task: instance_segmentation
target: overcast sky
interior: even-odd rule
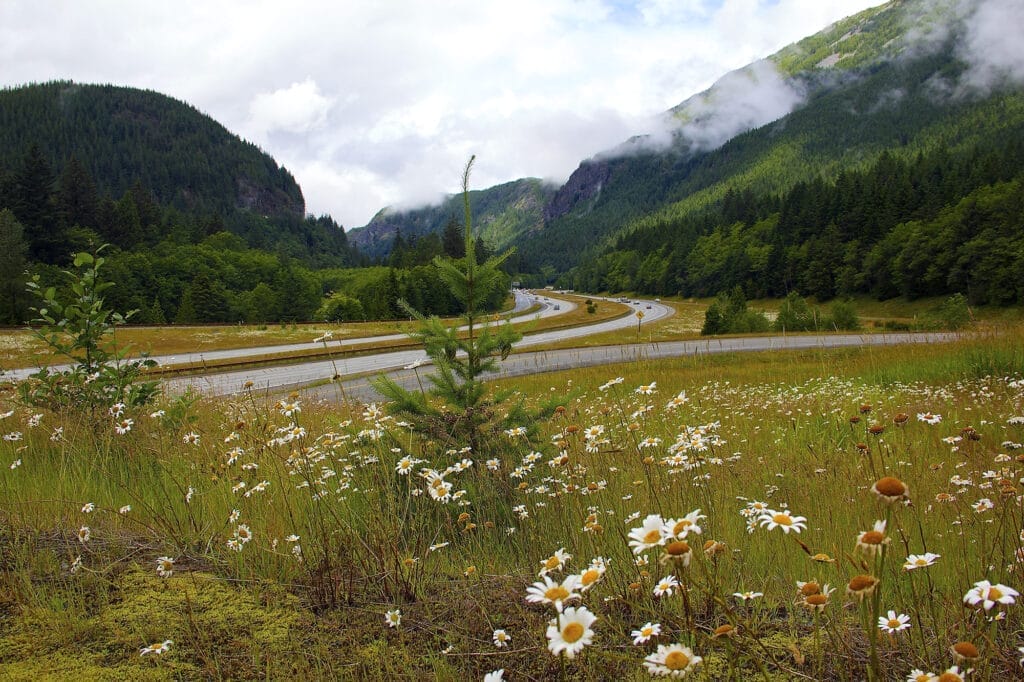
[[[94,1],[0,0],[0,78],[5,86],[59,79],[134,86],[158,91],[190,103],[271,154],[298,178],[310,213],[329,213],[347,228],[363,225],[382,207],[424,204],[458,188],[462,166],[471,154],[478,155],[471,186],[478,189],[529,175],[563,182],[580,161],[651,128],[653,118],[727,73],[858,11],[882,3],[878,0],[401,0]]]

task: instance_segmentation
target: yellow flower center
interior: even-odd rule
[[[656,544],[661,538],[660,529],[655,529],[647,532],[643,539],[645,544]]]
[[[940,682],[962,682],[963,678],[957,674],[948,672],[945,672],[938,676],[937,681]]]
[[[645,627],[641,629],[641,634],[645,637],[649,637],[653,635],[653,628],[651,627]]]
[[[664,666],[671,670],[681,670],[686,668],[690,661],[690,659],[683,651],[674,650],[666,656]]]
[[[554,570],[560,565],[560,561],[558,557],[553,556],[544,561],[544,568],[548,570]]]
[[[818,606],[824,606],[828,601],[828,597],[823,594],[818,593],[807,596],[805,599],[805,601],[808,605],[817,607]]]
[[[590,585],[596,582],[600,577],[600,572],[596,569],[588,569],[582,573],[580,582],[585,586]]]
[[[919,567],[927,566],[928,564],[927,560],[923,558],[919,557],[915,560],[914,564]]]
[[[584,634],[585,630],[582,624],[575,622],[571,622],[564,627],[562,631],[562,638],[569,643],[574,643],[580,639]]]
[[[688,531],[691,526],[695,525],[691,521],[687,519],[683,519],[676,524],[673,528],[673,534],[678,535],[684,531]]]
[[[789,526],[793,524],[792,516],[784,513],[775,513],[772,518],[775,523],[779,525]]]
[[[569,595],[569,591],[561,585],[556,585],[545,591],[545,596],[548,600],[552,601],[565,600]]]
[[[997,601],[1003,597],[1002,591],[995,587],[990,587],[987,591],[987,599],[993,601]]]
[[[901,627],[902,623],[896,619],[889,619],[887,624],[890,629],[895,629]]]

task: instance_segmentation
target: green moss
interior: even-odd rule
[[[108,602],[89,609],[63,605],[27,609],[4,625],[7,632],[0,640],[0,677],[19,679],[64,679],[74,676],[86,679],[164,679],[170,676],[252,677],[272,663],[293,656],[297,647],[290,634],[306,616],[295,597],[277,590],[269,600],[250,590],[243,590],[204,574],[183,574],[165,580],[137,568],[120,576],[114,584]],[[169,639],[175,644],[162,656],[139,657],[140,647]]]

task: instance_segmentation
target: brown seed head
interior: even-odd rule
[[[737,633],[737,629],[730,624],[723,624],[715,629],[712,634],[712,638],[716,639],[724,637],[734,637]]]
[[[978,649],[973,643],[966,641],[961,641],[951,645],[950,650],[954,657],[959,662],[976,660],[980,657],[980,653]]]
[[[675,557],[683,556],[689,553],[691,549],[687,542],[676,540],[667,545],[665,552],[669,555]]]
[[[870,575],[863,574],[855,576],[848,582],[847,593],[857,597],[859,600],[873,591],[880,580]]]
[[[880,479],[873,485],[871,489],[874,493],[888,502],[892,502],[904,499],[908,496],[908,487],[899,479],[891,476],[887,476]]]
[[[799,589],[800,595],[806,597],[819,594],[821,591],[821,586],[816,582],[810,581],[804,583]]]

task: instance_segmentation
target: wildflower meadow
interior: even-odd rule
[[[34,411],[9,396],[2,423],[2,550],[0,672],[10,679],[382,678],[597,679],[666,676],[700,679],[1006,679],[1020,675],[1023,640],[1018,612],[1024,551],[1019,489],[1024,457],[1024,379],[1011,370],[1024,351],[1017,336],[1000,336],[929,347],[802,352],[646,363],[519,378],[513,386],[490,386],[527,407],[555,403],[542,419],[483,431],[478,446],[415,428],[380,404],[346,404],[294,394],[280,398],[248,392],[218,401],[187,394],[141,407],[114,402],[100,415],[69,408]]]

